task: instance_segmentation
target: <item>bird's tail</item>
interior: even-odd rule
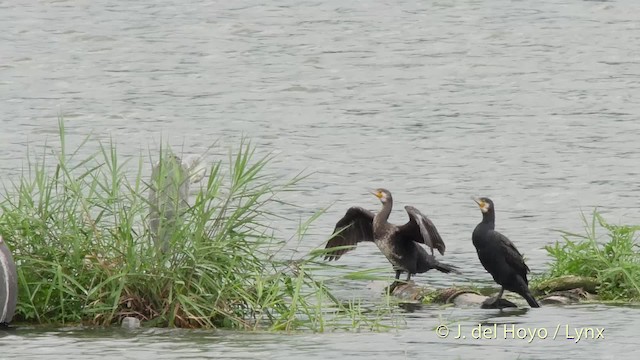
[[[536,299],[533,296],[528,288],[526,288],[525,291],[522,292],[521,296],[526,300],[530,307],[535,308],[539,308],[540,306]]]
[[[456,266],[451,265],[436,261],[435,265],[435,269],[444,273],[449,273],[454,272],[452,273],[460,274],[460,272]]]

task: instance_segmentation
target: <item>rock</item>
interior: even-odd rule
[[[566,275],[546,280],[538,284],[535,289],[538,292],[547,293],[557,291],[563,291],[580,288],[589,293],[596,293],[596,290],[598,283],[596,279],[588,277],[569,275]]]
[[[430,289],[417,284],[412,281],[406,283],[402,281],[397,281],[388,286],[388,282],[374,282],[368,287],[377,292],[386,292],[391,290],[391,294],[404,302],[414,302],[444,304],[451,304],[458,306],[480,307],[484,309],[498,309],[518,307],[518,303],[524,301],[518,295],[506,292],[504,297],[496,303],[491,303],[491,298],[487,296],[488,292],[483,290],[483,294],[466,287],[457,287],[434,289]],[[597,285],[596,279],[570,275],[547,280],[538,284],[536,288],[531,288],[540,304],[559,304],[564,305],[599,299],[595,293]],[[513,302],[506,298],[510,298],[516,302]]]
[[[484,309],[500,309],[512,307],[517,307],[517,305],[506,299],[502,298],[496,302],[491,302],[492,298],[484,295],[472,290],[460,288],[448,288],[439,290],[440,294],[433,300],[446,303],[452,303],[457,306],[471,306],[475,307],[479,305]]]
[[[518,295],[507,292],[504,296],[513,298],[517,302],[513,302],[504,297],[495,303],[490,302],[493,298],[468,288],[458,287],[435,289],[429,289],[410,281],[409,283],[397,282],[391,285],[392,295],[404,301],[411,302],[433,303],[440,304],[452,304],[456,306],[479,307],[485,309],[493,309],[516,308],[521,299]],[[538,301],[543,304],[568,304],[575,303],[585,300],[592,300],[597,298],[597,296],[581,288],[573,288],[568,290],[558,291],[542,296],[538,295]],[[574,277],[572,278],[567,277],[556,282],[550,282],[546,285],[550,290],[552,285],[563,287],[569,286],[569,284],[578,284],[591,286],[590,280],[585,280],[585,278]],[[386,287],[384,291],[388,291]]]
[[[481,307],[483,309],[496,309],[513,308],[517,308],[518,306],[514,303],[504,298],[500,298],[498,301],[494,301],[493,298],[487,298],[486,300],[482,302]]]
[[[121,327],[130,330],[140,328],[141,324],[140,320],[134,317],[126,317],[122,319]]]
[[[539,300],[539,302],[546,305],[549,304],[554,304],[567,305],[573,302],[572,300],[566,297],[557,295],[552,295],[543,298]]]
[[[486,296],[478,294],[474,292],[464,292],[458,294],[449,301],[450,302],[457,306],[476,306],[484,302],[487,298]]]
[[[585,300],[596,300],[598,296],[588,292],[581,288],[577,288],[563,291],[556,291],[552,293],[548,294],[544,296],[539,299],[541,303],[546,304],[559,304],[566,305],[579,302]]]
[[[390,285],[388,289],[393,293],[391,294],[403,300],[412,301],[420,301],[426,294],[425,289],[421,287],[416,285],[413,281],[405,282],[396,281]]]

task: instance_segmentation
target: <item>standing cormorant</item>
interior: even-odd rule
[[[494,230],[495,226],[495,214],[494,205],[491,199],[485,197],[473,199],[479,206],[483,216],[482,220],[475,228],[472,235],[472,240],[477,252],[480,261],[484,267],[492,276],[496,282],[503,287],[495,298],[488,299],[483,305],[489,307],[494,306],[501,298],[505,289],[516,293],[522,296],[528,303],[532,307],[536,308],[540,306],[529,290],[528,283],[527,274],[530,270],[525,263],[521,254],[510,240],[505,236]]]
[[[350,207],[344,216],[336,224],[333,235],[326,245],[326,249],[355,245],[362,241],[373,241],[390,262],[396,272],[395,278],[399,279],[401,273],[406,271],[407,275],[406,281],[409,281],[412,274],[423,273],[431,269],[436,269],[445,273],[456,271],[455,267],[439,262],[433,255],[434,248],[444,255],[445,245],[433,223],[417,209],[411,206],[404,206],[411,219],[405,225],[397,226],[388,222],[393,203],[391,193],[385,189],[378,189],[372,192],[383,204],[382,210],[377,214],[359,207]],[[324,260],[336,260],[352,248],[342,248],[327,252]],[[428,254],[426,250],[417,243],[425,244],[430,247],[432,254]]]

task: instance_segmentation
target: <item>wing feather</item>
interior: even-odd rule
[[[498,241],[503,252],[505,260],[525,281],[528,284],[527,275],[530,271],[529,267],[526,264],[522,255],[518,250],[514,244],[504,235],[494,230],[491,232],[491,236]]]
[[[411,239],[416,242],[422,243],[433,249],[437,249],[440,254],[444,255],[446,247],[443,240],[432,221],[429,219],[417,209],[412,206],[405,206],[405,207],[410,219],[408,223],[399,227],[399,232],[402,233],[404,238]]]
[[[337,222],[331,238],[327,243],[325,249],[348,246],[353,246],[350,248],[342,248],[327,252],[325,256],[325,260],[337,260],[345,253],[353,249],[361,241],[374,241],[373,230],[373,223],[374,213],[360,207],[350,207],[343,217]]]

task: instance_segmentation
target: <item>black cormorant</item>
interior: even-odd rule
[[[444,255],[445,245],[434,224],[418,210],[411,206],[404,206],[411,220],[402,226],[397,226],[388,222],[393,203],[391,193],[385,189],[378,189],[372,192],[383,204],[382,210],[377,214],[360,207],[350,207],[344,216],[336,224],[333,235],[326,245],[326,249],[354,245],[362,241],[373,241],[390,262],[396,272],[396,279],[399,279],[401,273],[406,271],[407,275],[406,281],[409,281],[412,274],[423,273],[431,269],[436,269],[445,273],[456,271],[456,267],[439,262],[433,255],[434,248]],[[324,260],[337,260],[346,252],[354,248],[345,248],[347,247],[327,252]],[[417,243],[423,243],[431,248],[431,255]]]
[[[483,215],[483,219],[475,228],[472,235],[472,240],[477,252],[480,261],[484,267],[492,276],[497,284],[503,286],[497,296],[488,300],[483,304],[486,306],[491,306],[497,303],[501,298],[505,289],[516,293],[522,296],[532,308],[540,306],[529,290],[528,283],[527,274],[530,270],[525,263],[521,254],[510,240],[505,236],[494,230],[495,226],[495,216],[494,203],[488,198],[484,197],[472,199],[478,204]]]

